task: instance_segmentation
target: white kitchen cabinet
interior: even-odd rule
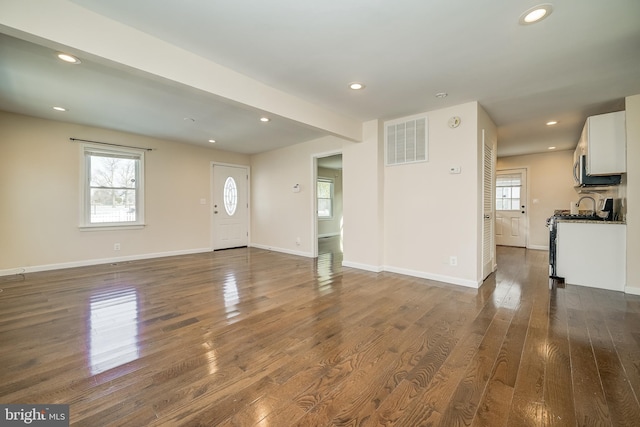
[[[626,225],[621,223],[561,221],[557,223],[556,275],[565,279],[565,283],[618,291],[624,291],[626,280]]]
[[[626,142],[625,111],[617,112],[592,116],[587,119],[580,140],[576,149],[576,154],[583,154],[587,156],[587,163],[586,167],[588,175],[606,175],[626,173]]]

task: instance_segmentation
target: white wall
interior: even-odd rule
[[[218,151],[213,149],[155,139],[124,133],[0,112],[0,273],[10,274],[15,269],[34,271],[39,269],[91,264],[119,259],[127,259],[211,250],[210,182],[212,161],[249,165],[249,156]],[[145,211],[146,227],[139,230],[101,231],[80,231],[78,227],[80,184],[81,146],[69,140],[70,137],[152,148],[145,156]],[[112,250],[116,242],[121,244],[121,251]],[[207,205],[201,205],[199,199],[207,199]]]
[[[449,108],[428,112],[428,162],[386,167],[384,171],[384,255],[385,269],[398,272],[469,286],[478,286],[478,266],[479,260],[480,212],[481,184],[479,167],[478,104],[474,102]],[[458,115],[461,119],[460,127],[454,129],[448,128],[448,119]],[[460,166],[462,174],[449,174],[451,166]],[[458,266],[449,265],[449,256],[457,256]]]
[[[627,142],[627,192],[626,216],[627,242],[627,270],[626,275],[627,279],[626,292],[640,295],[640,252],[640,94],[626,97],[626,120]]]
[[[528,226],[529,234],[527,242],[527,248],[548,250],[549,245],[549,232],[546,226],[546,219],[554,214],[555,210],[570,208],[570,203],[578,200],[579,196],[574,189],[573,168],[573,150],[563,150],[536,154],[498,158],[496,168],[500,170],[523,168],[527,170],[527,197],[526,204],[529,222]]]
[[[344,249],[343,265],[373,271],[383,271],[384,223],[384,156],[382,148],[382,131],[381,124],[377,119],[363,124],[363,141],[359,143],[349,143],[345,141],[343,148],[343,179],[344,237],[343,241]]]
[[[342,151],[343,158],[344,265],[375,271],[386,269],[468,286],[478,286],[479,242],[479,154],[478,104],[474,102],[429,113],[429,162],[411,165],[384,167],[382,122],[374,120],[363,124],[363,142],[356,143],[330,136],[250,157],[206,148],[94,128],[44,120],[7,113],[0,114],[0,183],[0,199],[7,208],[0,210],[0,271],[19,267],[83,265],[103,261],[209,250],[211,246],[211,222],[210,205],[200,205],[200,198],[210,199],[211,161],[251,166],[251,245],[306,256],[313,256],[314,157]],[[146,227],[141,230],[87,232],[78,230],[80,148],[68,138],[80,138],[154,148],[146,158]],[[452,115],[460,116],[463,122],[458,129],[450,129],[446,123]],[[448,266],[448,255],[458,256],[458,267]],[[461,166],[462,174],[449,174],[450,166]],[[122,251],[115,252],[112,245],[118,241]],[[301,192],[293,193],[294,184],[300,184]]]
[[[340,151],[344,140],[330,136],[252,156],[251,161],[251,245],[304,256],[312,256],[315,243],[313,239],[314,203],[315,186],[313,168],[313,156],[330,151]],[[300,191],[294,194],[293,189],[294,184],[300,184]],[[301,244],[296,244],[298,238]]]
[[[376,120],[363,123],[363,141],[355,144],[332,136],[252,156],[252,218],[251,245],[306,256],[312,256],[313,184],[312,157],[322,153],[343,151],[344,265],[373,271],[387,270],[474,287],[479,286],[481,270],[481,189],[481,131],[478,117],[489,133],[495,134],[495,126],[477,102],[427,113],[429,124],[429,162],[385,167],[382,123]],[[447,124],[449,117],[461,116],[462,124],[457,129],[450,129]],[[460,166],[463,173],[455,175],[449,173],[450,166]],[[458,256],[458,266],[449,266],[449,255]],[[293,193],[291,189],[297,183],[301,185],[300,193]],[[300,245],[295,244],[300,237]]]
[[[340,234],[343,215],[343,195],[342,170],[322,168],[318,168],[318,178],[325,178],[333,180],[333,195],[332,218],[328,219],[318,219],[318,237],[322,237],[338,235]]]

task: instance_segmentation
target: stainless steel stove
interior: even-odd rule
[[[587,220],[602,221],[605,219],[593,215],[560,213],[546,219],[546,225],[549,229],[549,277],[555,279],[560,279],[562,278],[557,276],[556,266],[557,256],[557,224],[558,220]]]

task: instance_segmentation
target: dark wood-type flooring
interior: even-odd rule
[[[498,270],[477,290],[389,273],[378,274],[341,267],[341,253],[330,249],[334,239],[325,239],[317,260],[249,248],[55,271],[0,278],[0,403],[69,403],[72,426],[368,426],[372,425],[399,426],[640,426],[640,297],[576,286],[552,287],[547,276],[547,252],[498,247]]]

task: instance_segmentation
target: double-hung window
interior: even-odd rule
[[[144,151],[140,150],[121,148],[114,149],[85,145],[83,149],[83,183],[81,227],[106,227],[139,226],[144,225]]]
[[[333,180],[325,178],[318,178],[317,183],[317,214],[319,219],[331,219],[333,215]]]

